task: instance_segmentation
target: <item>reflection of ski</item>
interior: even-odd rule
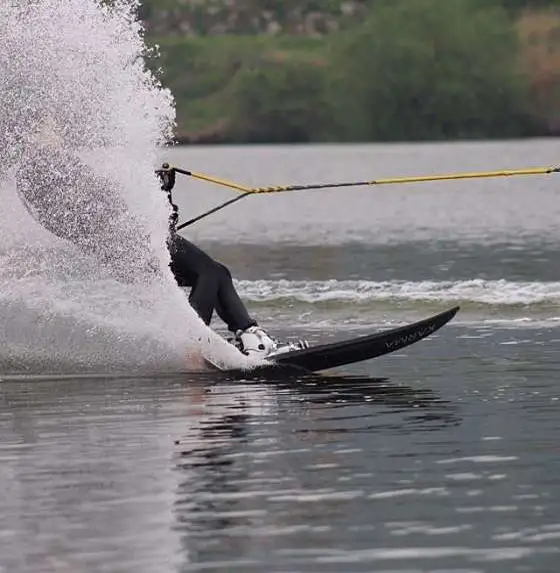
[[[316,346],[305,349],[288,352],[269,359],[270,364],[266,368],[285,367],[299,368],[303,370],[314,372],[375,358],[401,349],[427,337],[439,329],[452,319],[460,308],[455,306],[454,308],[415,323],[393,329],[343,341]]]

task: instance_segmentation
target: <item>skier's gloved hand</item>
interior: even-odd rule
[[[155,171],[160,179],[161,183],[161,188],[163,191],[170,192],[174,188],[176,177],[176,173],[174,168],[170,167],[168,163],[164,163],[161,169]]]

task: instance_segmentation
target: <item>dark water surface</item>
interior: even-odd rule
[[[242,379],[209,372],[119,376],[46,376],[3,372],[0,394],[0,572],[166,572],[170,571],[465,573],[557,572],[560,558],[560,283],[558,179],[548,178],[449,188],[422,188],[409,195],[399,188],[373,200],[363,192],[336,209],[332,194],[316,207],[321,216],[311,222],[307,195],[298,211],[292,198],[278,199],[271,214],[252,198],[245,210],[206,222],[190,234],[233,268],[240,290],[253,311],[275,334],[305,336],[312,341],[337,339],[418,319],[460,303],[462,309],[456,319],[433,337],[396,354],[346,368],[329,376],[283,379]],[[358,167],[371,176],[390,176],[407,155],[409,172],[444,172],[461,168],[523,167],[544,164],[558,153],[552,142],[340,148],[295,148],[195,149],[177,150],[176,164],[208,170],[214,158],[214,173],[242,180],[269,183],[343,177]],[[239,159],[256,156],[257,162],[246,161],[240,177]],[[328,217],[339,222],[328,231]]]
[[[362,376],[272,381],[227,380],[212,376],[130,379],[92,378],[60,380],[16,380],[3,383],[0,454],[3,489],[0,518],[1,562],[5,571],[482,571],[556,571],[560,534],[558,389],[551,354],[526,343],[523,352],[510,352],[511,335],[469,339],[466,329],[449,327],[447,334],[368,370],[387,373],[387,379]]]

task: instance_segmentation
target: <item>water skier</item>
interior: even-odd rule
[[[50,128],[33,142],[33,148],[23,156],[16,174],[18,193],[32,216],[44,227],[58,237],[68,240],[85,252],[93,255],[107,265],[119,280],[130,282],[141,270],[153,272],[157,265],[149,256],[149,239],[138,233],[125,203],[114,190],[114,182],[96,174],[73,154],[64,150],[55,131]],[[209,325],[215,310],[235,336],[239,349],[247,355],[265,357],[280,350],[276,342],[249,314],[234,286],[230,271],[195,245],[176,232],[178,210],[172,199],[171,193],[175,182],[175,172],[171,169],[157,171],[171,205],[170,228],[167,244],[171,258],[171,269],[179,286],[191,287],[190,304],[204,322]]]

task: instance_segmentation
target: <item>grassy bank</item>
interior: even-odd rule
[[[228,142],[246,139],[252,128],[251,109],[250,94],[244,93],[246,84],[264,70],[280,78],[277,88],[278,98],[290,102],[298,97],[288,79],[282,76],[290,70],[298,70],[304,75],[309,68],[325,66],[325,45],[322,39],[299,37],[276,37],[261,35],[240,36],[223,35],[214,37],[200,37],[162,38],[153,41],[160,46],[160,63],[163,71],[162,82],[171,89],[176,99],[178,120],[177,137],[180,141],[201,142]]]
[[[380,5],[364,21],[345,30],[320,37],[264,35],[167,36],[149,40],[160,45],[162,80],[175,94],[178,116],[177,139],[184,142],[279,142],[437,139],[479,137],[512,137],[555,132],[560,113],[560,16],[553,10],[524,12],[514,18],[504,10],[467,0],[455,0],[442,5],[441,0],[402,0]]]

